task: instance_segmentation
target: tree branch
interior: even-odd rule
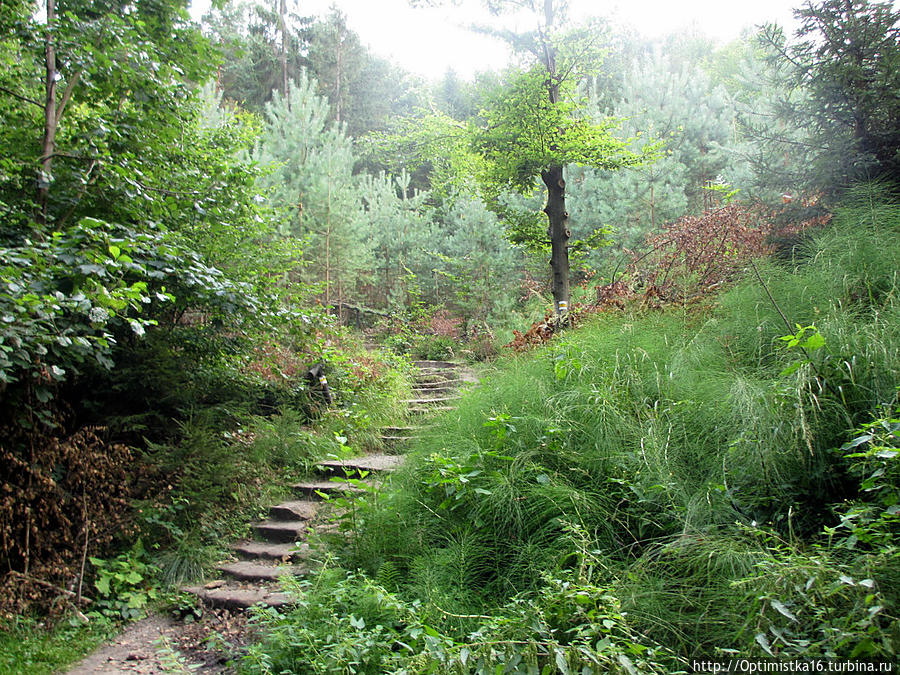
[[[71,77],[61,98],[56,113],[56,122],[58,124],[63,114],[64,110],[72,95],[74,88],[80,79],[83,71],[79,70]]]
[[[9,95],[21,101],[32,104],[39,107],[43,109],[44,104],[40,102],[22,95],[16,93],[4,87],[0,87],[0,91]]]

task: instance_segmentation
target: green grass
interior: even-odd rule
[[[848,528],[834,529],[851,504],[873,504],[841,448],[859,427],[896,403],[900,375],[900,313],[896,261],[900,259],[900,208],[876,204],[862,193],[827,228],[811,237],[797,260],[759,264],[765,288],[753,274],[718,299],[717,306],[701,315],[675,311],[603,315],[530,354],[505,358],[453,412],[436,420],[410,451],[407,465],[391,479],[393,488],[360,518],[361,531],[346,562],[390,582],[402,602],[416,603],[416,614],[458,641],[475,631],[497,636],[497,622],[527,621],[512,609],[523,603],[544,618],[565,589],[580,584],[615,598],[645,647],[667,646],[683,659],[728,648],[742,655],[829,656],[895,656],[900,650],[898,607],[891,585],[900,570],[897,547],[849,537]],[[779,339],[798,326],[815,326],[825,345],[806,354]],[[900,497],[900,486],[890,483],[881,493]]]
[[[48,630],[43,623],[27,618],[19,617],[14,620],[0,625],[0,675],[48,675],[59,672],[77,662],[115,634],[115,629],[107,622],[95,620],[88,624],[69,625],[66,621]]]

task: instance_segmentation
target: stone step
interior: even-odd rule
[[[439,373],[426,373],[417,377],[413,386],[452,386],[457,387],[467,382],[467,380],[462,380],[454,375],[446,376]]]
[[[420,369],[414,378],[416,383],[440,381],[448,382],[461,379],[457,372],[444,369]]]
[[[449,381],[433,382],[424,382],[415,384],[411,387],[411,391],[456,391],[463,382],[462,380],[447,380]]]
[[[287,501],[270,507],[268,519],[278,521],[307,520],[313,518],[318,508],[318,504],[310,500],[299,500],[295,501]]]
[[[412,365],[420,370],[431,369],[455,369],[463,366],[464,364],[460,362],[447,361],[443,360],[417,360],[412,362]]]
[[[403,460],[401,456],[395,455],[376,454],[341,460],[328,460],[318,462],[316,466],[322,472],[341,475],[346,474],[358,474],[362,472],[388,472],[392,471],[401,465]]]
[[[420,426],[389,426],[382,428],[382,432],[393,435],[414,434],[424,429]]]
[[[215,588],[193,587],[184,587],[183,591],[196,595],[205,603],[213,607],[218,607],[233,610],[243,610],[258,605],[280,608],[290,604],[294,601],[290,594],[282,592],[278,588],[262,587],[245,588],[226,584]]]
[[[296,494],[312,499],[322,500],[321,493],[331,496],[335,496],[362,493],[363,490],[348,483],[336,481],[310,481],[296,484],[291,487]]]
[[[277,543],[247,540],[235,543],[231,548],[235,553],[243,558],[277,560],[286,562],[296,558],[303,558],[308,554],[309,548],[308,544],[304,543],[297,545],[291,542]]]
[[[379,437],[382,442],[392,445],[403,442],[414,440],[415,436],[393,436],[383,435]]]
[[[296,565],[280,565],[264,564],[260,562],[245,560],[217,565],[217,570],[227,576],[240,581],[255,582],[276,582],[282,577],[291,575],[295,576],[307,573],[307,568]]]
[[[440,403],[445,403],[455,401],[459,399],[459,396],[448,397],[419,398],[402,400],[402,402],[408,406],[427,406]]]
[[[409,407],[407,410],[408,413],[421,415],[435,412],[440,413],[454,410],[455,408],[451,406],[427,406]]]
[[[257,537],[266,541],[276,543],[291,543],[305,538],[308,529],[308,525],[307,521],[301,520],[267,520],[251,525]]]

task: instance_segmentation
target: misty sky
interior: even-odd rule
[[[468,25],[491,20],[477,0],[462,0],[456,5],[443,8],[410,8],[408,0],[288,0],[289,10],[304,15],[324,15],[333,3],[347,15],[348,24],[377,55],[390,59],[410,71],[432,78],[439,78],[449,67],[466,78],[478,71],[502,68],[506,63],[508,51],[504,45],[466,30]],[[792,18],[792,8],[800,4],[800,0],[609,0],[571,0],[572,15],[576,18],[592,15],[611,17],[621,23],[635,26],[644,36],[653,38],[695,25],[704,33],[724,42],[737,38],[742,30],[771,20],[788,26]],[[199,18],[208,6],[209,0],[194,0],[193,15]]]

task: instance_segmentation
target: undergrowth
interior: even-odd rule
[[[900,567],[896,544],[900,482],[897,472],[900,315],[897,261],[900,257],[900,208],[863,188],[836,215],[830,226],[810,235],[791,260],[760,261],[708,311],[674,308],[651,312],[607,312],[528,355],[511,356],[456,408],[423,434],[377,507],[359,516],[359,536],[345,554],[344,565],[364,570],[368,577],[322,577],[298,596],[316,610],[265,618],[266,638],[249,668],[253,672],[279,672],[279,668],[338,673],[336,644],[357,648],[355,672],[492,672],[493,664],[522,660],[516,672],[655,672],[677,672],[691,656],[869,657],[895,661],[900,645],[896,588]],[[646,659],[636,671],[598,661],[608,644],[629,644]],[[329,592],[389,602],[390,617],[367,617],[351,602],[336,608]],[[632,637],[604,642],[595,631],[604,626]],[[552,608],[576,622],[547,627]],[[610,613],[607,620],[577,613],[579,607]]]

